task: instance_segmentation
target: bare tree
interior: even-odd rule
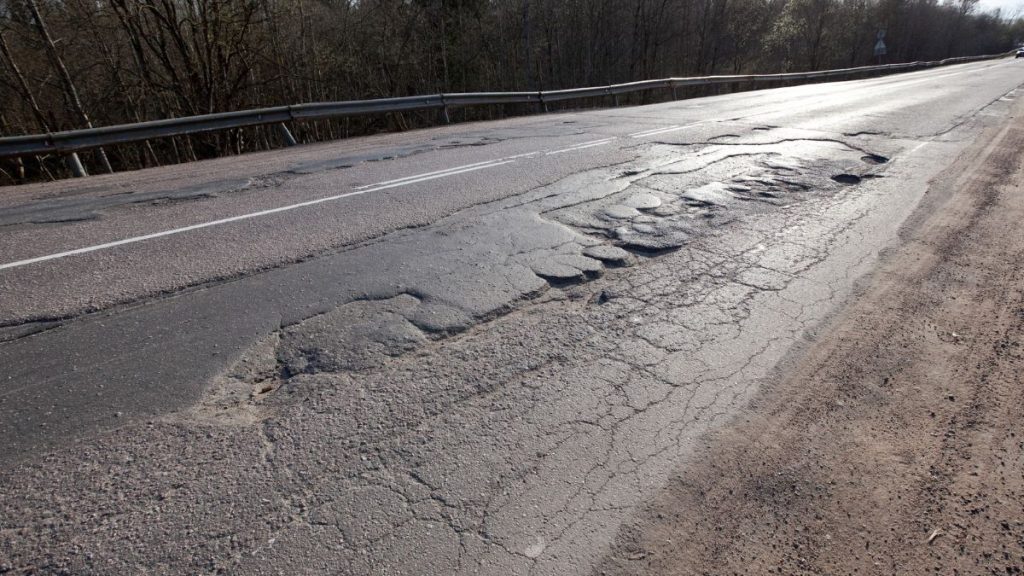
[[[92,128],[93,126],[89,116],[83,106],[74,83],[63,61],[58,52],[44,20],[40,13],[35,0],[24,0],[32,16],[47,53],[57,71],[66,94],[67,100],[86,128]],[[97,155],[104,168],[108,173],[112,173],[113,169],[105,152],[102,148],[97,148]]]
[[[756,72],[854,66],[870,63],[875,31],[884,27],[891,60],[927,60],[1005,50],[1024,38],[1024,21],[979,12],[976,0],[747,0],[11,0],[0,2],[0,100],[13,102],[2,111],[5,133],[43,131],[69,126],[105,125],[311,101],[343,100],[452,91],[530,90],[596,85],[678,75]],[[99,155],[104,167],[126,169],[267,148],[277,139],[262,128],[201,136],[169,138],[126,147],[116,156]],[[431,113],[318,121],[296,127],[304,141],[423,126],[437,121]],[[529,109],[510,105],[508,109],[480,108],[460,110],[457,119],[483,119]],[[24,169],[26,180],[43,176],[48,168],[63,169],[44,157],[38,165],[1,167],[11,174]]]

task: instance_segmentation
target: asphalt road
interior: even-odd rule
[[[540,116],[322,144],[167,168],[4,190],[0,208],[0,455],[11,465],[0,476],[0,566],[57,572],[408,573],[588,573],[625,519],[686,460],[703,433],[724,423],[850,294],[941,172],[987,127],[1003,122],[1024,75],[1020,62],[1003,60],[851,82],[812,85],[637,107]]]

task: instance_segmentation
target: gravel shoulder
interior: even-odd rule
[[[1024,209],[1022,147],[1024,143],[1024,119],[1018,104],[1006,124],[989,132],[932,183],[925,201],[905,226],[899,248],[891,252],[850,303],[763,389],[733,424],[708,435],[699,451],[641,513],[621,528],[615,547],[595,572],[601,574],[1020,574],[1024,568],[1024,392],[1021,375],[1024,322]]]

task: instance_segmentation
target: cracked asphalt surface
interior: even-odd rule
[[[677,574],[1021,574],[1024,569],[1024,388],[1022,382],[1024,319],[1024,235],[1016,232],[1024,215],[1024,156],[1024,117],[1018,102],[1006,124],[988,129],[933,181],[926,199],[901,229],[900,241],[864,281],[856,297],[820,329],[821,335],[761,390],[731,423],[706,436],[696,455],[686,460],[654,498],[620,528],[617,540],[594,573],[609,576]]]
[[[1015,61],[996,61],[858,81],[795,87],[638,107],[550,115],[322,144],[188,165],[19,188],[0,198],[0,277],[0,429],[5,466],[0,475],[0,572],[99,574],[120,573],[589,574],[621,532],[712,433],[726,426],[852,296],[858,279],[872,271],[937,177],[988,129],[1005,122],[1024,77]]]

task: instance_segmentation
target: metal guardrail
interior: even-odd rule
[[[761,83],[829,79],[881,72],[909,71],[939,66],[1000,58],[1007,54],[953,58],[940,61],[882,65],[810,72],[755,75],[730,75],[658,79],[605,86],[534,92],[502,92],[445,94],[339,102],[312,103],[178,118],[51,133],[0,138],[0,158],[53,154],[68,155],[69,164],[77,177],[86,175],[76,155],[76,151],[166,137],[188,135],[238,128],[275,124],[287,145],[296,145],[296,141],[286,126],[287,122],[312,120],[371,114],[437,109],[442,111],[447,122],[449,108],[482,105],[534,104],[546,111],[548,103],[577,99],[611,96],[616,99],[620,95],[651,90],[670,89],[675,97],[678,88],[733,83]]]

